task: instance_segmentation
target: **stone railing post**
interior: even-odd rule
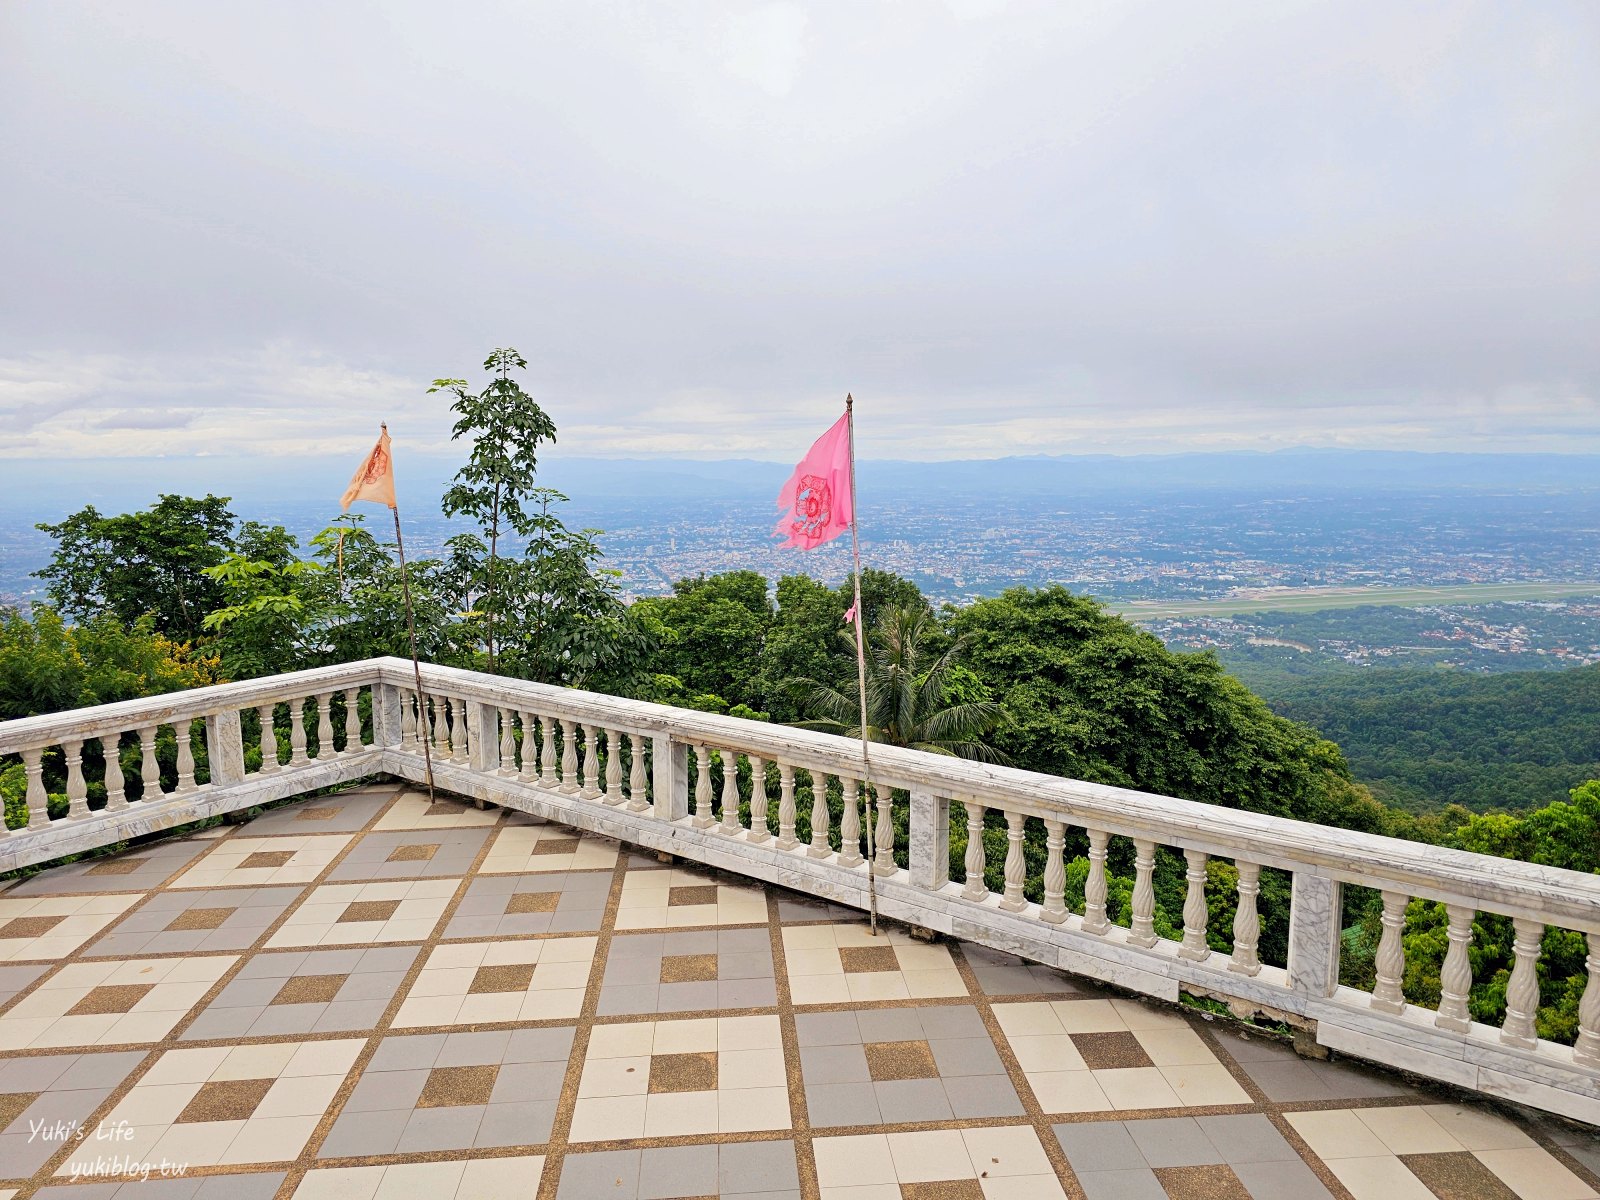
[[[242,782],[245,777],[245,772],[241,725],[238,711],[230,709],[205,717],[205,735],[211,786],[219,788]]]
[[[376,748],[399,749],[403,743],[403,705],[407,699],[399,687],[391,684],[380,684],[373,687],[373,709],[374,743]]]
[[[1305,871],[1297,871],[1293,874],[1287,968],[1290,987],[1309,996],[1324,998],[1332,994],[1338,982],[1340,952],[1341,886],[1337,881]]]
[[[499,710],[497,706],[469,699],[465,702],[467,735],[465,739],[469,753],[469,762],[471,770],[481,773],[496,773],[500,767],[500,753],[498,720]]]
[[[673,741],[668,734],[655,734],[652,738],[652,766],[655,815],[667,821],[678,821],[687,816],[689,799],[688,780],[687,746]]]
[[[949,881],[950,800],[927,792],[913,791],[909,794],[909,869],[912,885],[926,890],[939,890]]]

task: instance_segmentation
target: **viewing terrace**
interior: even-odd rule
[[[409,661],[382,659],[0,724],[0,752],[26,764],[30,824],[0,839],[0,871],[133,844],[0,885],[0,1199],[335,1197],[926,1200],[1508,1197],[1565,1200],[1600,1196],[1600,1134],[1600,1081],[1600,878],[888,747],[873,749],[873,791],[863,787],[859,744],[815,733],[430,666],[419,705]],[[1588,979],[1573,1047],[1536,1037],[1540,940],[1548,926],[1589,938]],[[1450,906],[1442,1001],[1432,1010],[1403,999],[1405,903],[1417,896]],[[1517,953],[1503,1026],[1473,1022],[1467,1006],[1475,915],[1513,919]],[[1384,934],[1371,993],[1339,984],[1341,886],[1384,892]],[[1262,961],[1256,903],[1264,870],[1293,876],[1288,961]],[[1157,936],[1153,876],[1158,845],[1188,864],[1181,940]],[[1237,866],[1237,915],[1219,951],[1208,925],[1211,858]],[[1108,919],[1107,856],[1130,843],[1136,878],[1127,928]],[[974,837],[951,880],[950,844],[1002,813],[1007,849],[996,873]],[[1082,912],[1066,904],[1068,836],[1088,845]],[[65,766],[66,815],[50,819],[46,759]],[[1042,892],[1029,897],[1030,828],[1044,833]],[[1178,1003],[1181,992],[1226,1004],[1240,1020]],[[175,781],[163,782],[158,749],[175,736]],[[885,921],[875,938],[866,925],[870,878]],[[440,799],[421,789],[427,739]]]

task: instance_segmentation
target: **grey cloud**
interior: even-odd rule
[[[1592,70],[1600,11],[1585,0],[1544,3],[1340,3],[829,4],[384,6],[381,22],[338,5],[214,6],[151,0],[133,8],[15,3],[0,11],[0,106],[13,182],[0,191],[0,358],[34,365],[26,380],[0,376],[0,419],[68,395],[94,415],[59,412],[39,427],[53,453],[115,453],[130,410],[231,408],[240,420],[189,425],[197,449],[282,448],[303,437],[358,450],[378,415],[398,416],[419,442],[439,442],[447,425],[422,392],[433,376],[469,373],[491,345],[517,344],[574,453],[789,454],[848,388],[897,423],[887,437],[863,420],[864,450],[949,454],[1325,442],[1539,448],[1600,447],[1592,410],[1600,388],[1599,74]]]

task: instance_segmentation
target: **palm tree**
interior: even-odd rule
[[[999,764],[1008,762],[1006,756],[981,738],[1005,720],[1004,708],[992,699],[951,704],[945,701],[951,673],[968,639],[958,638],[928,666],[923,664],[929,653],[923,644],[937,628],[931,612],[923,607],[887,608],[870,635],[867,658],[867,737],[871,741]],[[855,677],[839,688],[805,677],[788,680],[785,687],[812,719],[794,723],[799,727],[861,738],[859,693]],[[839,633],[854,658],[854,636],[848,629]]]

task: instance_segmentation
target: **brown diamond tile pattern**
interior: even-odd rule
[[[795,1014],[801,1069],[809,1113],[817,1127],[874,1125],[976,1118],[1020,1117],[1025,1110],[979,1012],[970,1004],[931,1006],[905,1006]]]
[[[599,1002],[600,1015],[688,1012],[771,1007],[778,1002],[770,937],[765,929],[710,929],[615,935],[612,941]]]
[[[494,1091],[500,1068],[496,1063],[483,1065],[435,1067],[429,1073],[417,1101],[418,1109],[487,1105]]]
[[[1132,1033],[1123,1031],[1083,1033],[1071,1035],[1071,1039],[1086,1067],[1091,1070],[1138,1068],[1150,1067],[1154,1065],[1150,1057]]]
[[[894,948],[888,945],[878,946],[847,946],[839,949],[839,956],[843,970],[847,974],[858,974],[876,972],[894,972],[900,969]]]
[[[346,923],[367,921],[380,922],[388,921],[398,910],[401,902],[397,899],[377,900],[355,901],[348,904],[337,919],[337,923]]]
[[[1253,1200],[1252,1196],[1232,1169],[1225,1164],[1155,1168],[1154,1174],[1170,1200]]]
[[[546,837],[537,842],[529,851],[530,855],[541,856],[565,855],[575,853],[578,847],[579,839],[566,837]]]
[[[293,851],[288,850],[274,851],[259,851],[248,854],[240,864],[240,868],[247,869],[280,867],[288,864],[293,857]]]
[[[154,984],[120,984],[99,986],[92,989],[67,1011],[67,1016],[123,1014],[128,1012],[153,990]]]
[[[86,868],[85,875],[94,878],[127,876],[136,872],[150,860],[134,855],[114,857]]]
[[[931,1051],[926,1040],[865,1043],[863,1048],[870,1078],[874,1081],[938,1079],[938,1071]]]
[[[1440,1200],[1518,1200],[1516,1193],[1468,1151],[1427,1154],[1401,1155],[1399,1160]]]
[[[350,978],[348,974],[295,975],[285,980],[269,1004],[273,1006],[296,1004],[325,1004],[333,1001]]]
[[[16,939],[40,937],[52,931],[65,920],[66,915],[58,915],[19,917],[0,924],[0,939]]]
[[[900,1200],[986,1200],[981,1183],[975,1179],[961,1179],[899,1183]]]
[[[272,1078],[253,1079],[231,1079],[204,1083],[174,1120],[174,1124],[249,1120],[275,1082]]]
[[[716,1052],[653,1055],[650,1060],[648,1085],[650,1093],[713,1092],[717,1089],[718,1067]]]
[[[188,931],[207,931],[217,929],[238,910],[233,907],[211,907],[209,908],[190,908],[177,913],[166,925],[163,931],[183,932]]]
[[[717,891],[715,885],[693,885],[668,888],[667,907],[676,907],[690,905],[709,905],[717,903]]]
[[[469,995],[492,993],[525,992],[531,985],[536,967],[535,963],[510,963],[478,967],[468,990]]]
[[[425,861],[431,860],[440,848],[440,843],[413,843],[398,846],[393,849],[385,861],[390,862],[402,862]]]
[[[520,915],[532,913],[547,913],[555,911],[561,898],[561,893],[553,891],[546,892],[525,892],[513,894],[508,900],[504,910],[507,915]]]

